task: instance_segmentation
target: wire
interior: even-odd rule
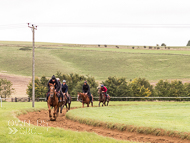
[[[102,28],[100,27],[105,28],[190,28],[190,24],[138,24],[118,23],[38,23],[37,26],[44,27],[80,27],[89,28],[87,27]],[[14,24],[0,25],[0,30],[15,29],[19,28],[23,28],[27,27],[27,23],[21,23],[19,24]]]

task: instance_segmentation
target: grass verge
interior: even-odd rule
[[[190,132],[189,125],[190,127],[189,118],[189,103],[176,103],[178,102],[170,103],[165,102],[157,103],[147,103],[139,103],[139,105],[124,106],[120,106],[99,108],[88,108],[72,110],[72,111],[66,114],[66,117],[71,120],[81,123],[89,125],[107,128],[112,129],[116,129],[120,131],[124,131],[133,132],[144,134],[149,134],[157,136],[164,136],[177,137],[182,139],[186,139],[190,140]]]

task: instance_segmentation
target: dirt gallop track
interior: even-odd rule
[[[48,110],[43,110],[39,112],[29,112],[29,113],[24,115],[20,115],[18,118],[22,121],[24,121],[24,119],[27,123],[30,119],[30,123],[36,125],[37,125],[37,120],[39,121],[41,120],[46,122],[47,124],[48,122],[48,126],[54,127],[58,127],[63,128],[67,130],[68,129],[75,131],[82,131],[93,132],[103,136],[110,137],[121,140],[126,140],[143,142],[160,143],[189,143],[190,141],[186,140],[182,140],[178,138],[174,138],[166,136],[159,136],[147,135],[135,133],[133,133],[125,131],[120,131],[116,130],[106,129],[102,127],[96,127],[78,123],[70,120],[65,117],[66,111],[65,113],[65,109],[62,114],[59,114],[59,116],[56,121],[49,121]]]

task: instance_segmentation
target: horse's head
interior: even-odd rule
[[[49,83],[50,89],[50,97],[53,97],[54,95],[55,89],[54,84]]]
[[[82,101],[83,93],[78,93],[77,97],[77,101],[83,102]]]
[[[98,90],[98,92],[100,97],[103,98],[104,96],[103,92],[102,91],[100,87]]]

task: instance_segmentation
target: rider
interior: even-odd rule
[[[91,101],[92,101],[92,97],[90,92],[90,88],[88,84],[87,85],[87,81],[84,81],[84,84],[82,89],[83,93],[87,94],[90,100]]]
[[[101,89],[104,94],[106,98],[107,101],[107,95],[108,97],[107,93],[107,89],[102,83],[101,88]]]
[[[61,87],[64,97],[66,95],[67,98],[69,98],[68,93],[68,87],[66,83],[66,79],[65,81],[64,79]]]
[[[59,88],[59,84],[57,80],[54,75],[53,75],[51,79],[49,80],[47,84],[48,88],[47,99],[47,101],[50,94],[49,91],[50,93],[50,88],[49,83],[54,84],[55,90],[57,92],[58,92],[60,87]]]

